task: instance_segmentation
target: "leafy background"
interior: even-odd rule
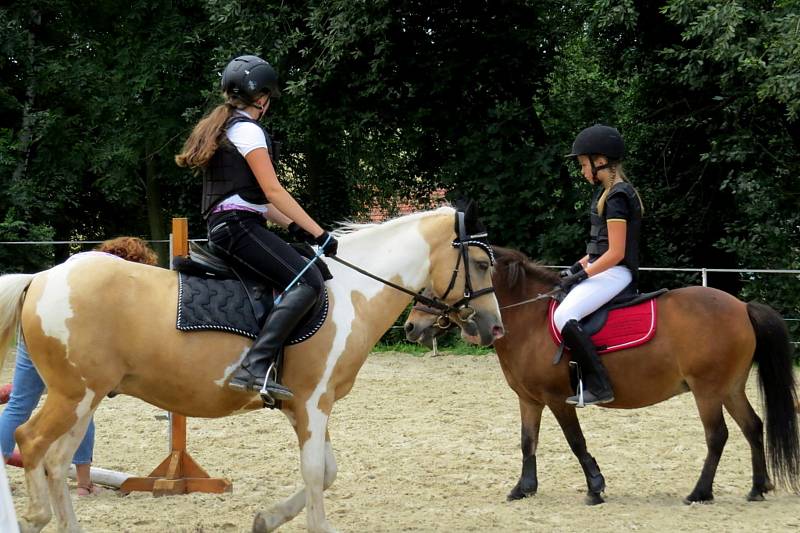
[[[646,211],[642,262],[644,266],[800,269],[800,3],[796,0],[577,0],[503,0],[466,2],[395,0],[234,1],[216,0],[84,1],[9,1],[0,10],[0,241],[101,239],[125,233],[164,240],[171,216],[189,216],[191,236],[204,235],[199,213],[200,179],[176,166],[172,161],[196,119],[218,102],[217,75],[232,56],[255,52],[273,63],[281,75],[285,95],[274,107],[266,124],[282,144],[281,177],[312,214],[324,224],[364,217],[375,204],[393,211],[399,202],[422,201],[438,188],[477,198],[494,242],[521,249],[549,264],[572,263],[584,246],[588,189],[562,159],[577,131],[595,122],[618,125],[629,147],[626,171],[645,199]],[[708,283],[742,297],[766,300],[786,316],[800,317],[800,284],[796,275],[711,274]],[[0,269],[5,272],[39,270],[65,258],[71,251],[67,246],[0,246]],[[644,273],[643,289],[699,283],[698,275]]]

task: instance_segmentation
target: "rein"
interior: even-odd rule
[[[425,305],[440,311],[449,310],[449,305],[437,299],[430,298],[410,290],[404,287],[382,278],[344,260],[337,256],[332,256],[331,259],[355,271],[372,279],[380,282],[388,286],[412,296],[417,301],[424,303]]]
[[[468,264],[468,246],[477,246],[484,250],[489,256],[491,264],[494,265],[494,255],[490,246],[482,240],[487,234],[466,235],[465,213],[457,210],[456,217],[457,239],[451,243],[454,248],[459,248],[460,252],[448,287],[441,298],[426,296],[420,292],[415,292],[369,272],[337,256],[332,256],[331,259],[359,273],[413,297],[414,301],[422,304],[441,316],[445,316],[452,312],[459,313],[463,320],[469,320],[475,312],[468,304],[471,300],[495,291],[491,286],[477,291],[473,291]],[[463,297],[453,304],[447,304],[444,300],[454,287],[462,261],[464,263],[465,273],[465,283]]]
[[[555,294],[563,290],[559,287],[557,287],[552,290],[546,293],[537,295],[536,297],[504,306],[500,307],[501,310],[511,308],[538,301],[543,299],[550,298],[554,298]]]

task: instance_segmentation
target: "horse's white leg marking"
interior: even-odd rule
[[[318,408],[316,414],[309,413],[310,437],[304,444],[301,453],[301,470],[306,486],[306,508],[308,531],[314,533],[327,533],[334,531],[325,517],[323,492],[324,488],[326,461],[326,444],[325,435],[328,418]]]
[[[324,474],[323,489],[326,490],[332,485],[336,478],[337,474],[337,466],[335,456],[331,442],[327,439],[325,446],[325,467]]]
[[[253,533],[259,533],[270,532],[297,516],[306,505],[306,489],[304,488],[299,490],[289,498],[274,507],[265,513],[261,512],[257,514],[253,529]],[[337,469],[336,462],[332,446],[329,440],[325,442],[325,462],[324,471],[323,490],[325,490],[333,484],[337,474]]]
[[[75,408],[77,419],[72,428],[53,443],[45,454],[44,462],[49,474],[48,478],[49,492],[53,510],[56,516],[59,531],[76,532],[83,531],[79,525],[73,508],[66,481],[66,476],[70,462],[84,435],[92,416],[92,410],[91,405],[95,395],[94,391],[87,389],[84,397]]]
[[[26,482],[28,490],[29,500],[28,508],[24,515],[19,519],[19,525],[21,533],[38,533],[50,521],[52,514],[48,493],[48,487],[45,472],[44,462],[40,461],[36,468],[26,468],[25,471]]]

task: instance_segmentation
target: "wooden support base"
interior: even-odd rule
[[[173,451],[147,477],[130,477],[120,486],[120,490],[124,492],[143,491],[152,492],[154,496],[185,494],[193,492],[220,493],[231,492],[233,483],[225,479],[211,478],[193,459],[187,451]]]

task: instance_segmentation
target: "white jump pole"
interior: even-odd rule
[[[125,473],[106,469],[92,466],[90,469],[90,478],[93,483],[115,488],[118,488],[132,475]],[[15,450],[10,457],[7,464],[10,466],[23,467],[24,460],[18,450]],[[76,478],[76,469],[74,464],[69,466],[68,475],[69,478],[75,480]],[[5,532],[6,530],[0,527],[0,532]]]
[[[118,489],[131,475],[126,473],[95,467],[90,467],[90,478],[92,483],[106,486],[116,488]],[[68,477],[73,480],[76,479],[76,470],[75,465],[70,465],[68,473]]]

